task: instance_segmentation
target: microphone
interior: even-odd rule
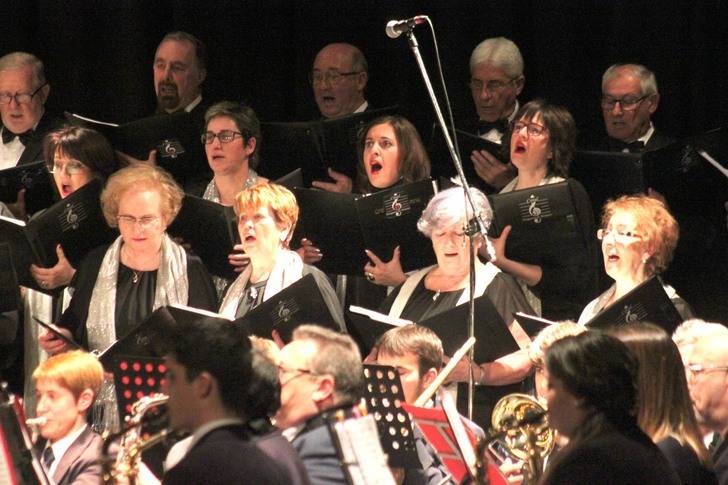
[[[424,22],[427,16],[418,15],[409,19],[401,20],[392,20],[387,23],[385,30],[387,36],[393,39],[398,38],[403,33],[409,32],[413,30],[415,26]]]

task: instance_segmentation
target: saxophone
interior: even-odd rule
[[[167,395],[158,393],[143,397],[132,405],[131,416],[127,418],[125,428],[120,432],[105,436],[102,451],[103,483],[107,485],[116,484],[123,478],[123,482],[132,485],[136,485],[142,452],[165,439],[171,431],[168,427],[151,436],[144,438],[142,434],[142,426],[145,415],[150,411],[166,404],[169,398]],[[119,448],[115,459],[111,458],[109,454],[110,444],[120,438]]]

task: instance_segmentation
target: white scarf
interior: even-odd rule
[[[115,322],[117,283],[122,243],[120,236],[108,249],[102,261],[96,282],[92,291],[86,323],[87,337],[90,350],[104,350],[117,340]],[[187,258],[184,250],[165,234],[162,236],[160,265],[158,269],[153,311],[164,305],[175,304],[187,304],[189,288],[187,273]],[[119,426],[119,418],[113,381],[105,381],[94,405],[94,429],[98,431],[108,430],[115,431]]]
[[[303,277],[303,262],[297,253],[286,249],[280,249],[273,268],[266,282],[263,298],[263,302],[267,300]],[[244,293],[252,272],[252,264],[249,264],[245,269],[231,285],[221,304],[219,314],[234,320],[240,300]]]

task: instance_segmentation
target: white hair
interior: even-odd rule
[[[728,337],[728,328],[719,323],[707,322],[701,319],[694,318],[687,320],[677,327],[672,335],[672,339],[678,347],[695,344],[699,340],[705,337],[715,337],[723,335]]]
[[[470,73],[480,64],[487,62],[502,70],[509,78],[514,79],[523,75],[524,64],[522,56],[519,49],[513,41],[503,37],[496,37],[487,39],[478,44],[473,51],[470,58]]]
[[[637,64],[614,64],[605,71],[602,78],[602,92],[607,83],[620,75],[625,74],[631,75],[639,79],[641,92],[643,96],[650,96],[658,93],[656,78],[654,73],[645,66]]]
[[[38,85],[45,84],[46,80],[44,72],[44,67],[42,61],[32,54],[24,52],[12,52],[0,58],[0,71],[13,70],[21,69],[26,67],[30,67],[32,68],[35,80]]]

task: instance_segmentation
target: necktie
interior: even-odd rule
[[[485,134],[494,129],[498,130],[502,133],[506,131],[508,126],[508,121],[505,119],[501,119],[494,122],[491,122],[482,120],[478,120],[478,134],[481,135]]]
[[[55,459],[55,457],[52,448],[49,446],[44,449],[44,450],[42,454],[42,458],[41,458],[43,466],[48,470],[49,470]]]
[[[2,143],[5,144],[9,143],[17,136],[23,145],[27,145],[29,140],[31,139],[34,133],[33,130],[29,130],[21,134],[16,134],[10,131],[6,128],[2,128]]]

